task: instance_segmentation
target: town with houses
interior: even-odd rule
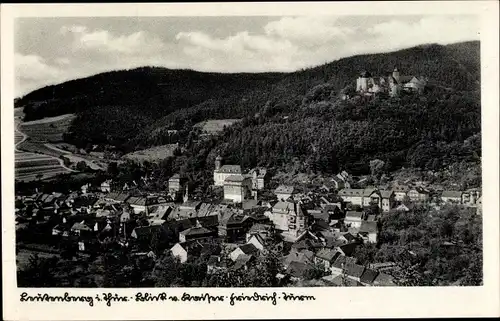
[[[208,199],[192,198],[185,176],[174,174],[165,184],[165,189],[154,193],[142,191],[134,181],[119,187],[110,179],[97,186],[85,184],[79,190],[47,194],[37,192],[32,195],[16,195],[16,229],[25,229],[33,236],[31,241],[18,242],[17,251],[59,253],[56,248],[37,243],[37,239],[51,239],[54,245],[62,242],[69,243],[76,255],[87,256],[103,251],[103,244],[113,242],[135,255],[155,260],[160,253],[150,247],[151,239],[161,234],[167,241],[163,254],[175,257],[181,264],[200,255],[214,243],[224,250],[211,252],[207,267],[207,272],[247,269],[261,253],[278,244],[283,272],[274,276],[286,284],[301,282],[310,270],[319,267],[323,272],[317,281],[326,286],[390,286],[396,284],[392,275],[398,267],[393,261],[366,265],[359,264],[353,254],[359,247],[377,243],[380,232],[379,219],[391,212],[409,212],[416,206],[424,204],[428,208],[438,209],[449,204],[466,207],[481,215],[481,189],[447,190],[427,182],[411,180],[376,186],[361,186],[358,179],[345,171],[330,177],[322,185],[280,184],[266,168],[242,169],[240,165],[226,163],[219,155],[215,160],[212,189],[221,197]],[[362,89],[366,89],[366,81],[357,82]]]

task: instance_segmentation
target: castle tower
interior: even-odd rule
[[[359,78],[357,80],[357,91],[367,91],[368,87],[368,79],[371,78],[371,74],[368,72],[365,71],[361,73]]]
[[[222,161],[222,157],[219,155],[218,155],[215,160],[215,170],[219,170],[221,166]]]
[[[397,81],[398,84],[400,79],[400,74],[397,68],[398,67],[396,67],[393,72],[392,74],[393,78]]]

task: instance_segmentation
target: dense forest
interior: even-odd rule
[[[230,162],[249,167],[260,165],[276,167],[295,165],[296,169],[331,173],[344,168],[358,174],[367,173],[369,161],[376,158],[384,161],[390,171],[402,166],[438,170],[459,161],[478,163],[481,155],[480,133],[481,115],[479,86],[479,42],[467,42],[451,45],[425,45],[390,53],[354,56],[293,73],[243,74],[214,74],[156,68],[147,68],[107,73],[37,90],[18,100],[15,105],[24,107],[27,120],[76,111],[77,116],[64,140],[83,148],[92,144],[111,145],[126,152],[172,142],[167,130],[180,129],[177,139],[187,147],[183,155],[198,169],[210,164],[216,153],[220,153]],[[352,90],[360,70],[368,70],[375,75],[388,75],[396,65],[403,75],[425,75],[430,81],[427,91],[421,96],[410,95],[394,99],[379,97],[370,100],[354,99],[343,101],[339,96]],[[192,126],[203,119],[243,118],[243,122],[226,129],[220,137],[200,142]]]

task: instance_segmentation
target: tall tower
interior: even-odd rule
[[[219,155],[218,155],[215,160],[215,170],[219,170],[221,166],[222,161],[222,157]]]
[[[397,68],[396,66],[392,74],[393,78],[397,81],[398,84],[400,79],[400,74]]]
[[[183,198],[183,202],[186,203],[189,199],[189,187],[187,186],[186,185],[185,194]]]

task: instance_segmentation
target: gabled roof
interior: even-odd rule
[[[347,244],[346,244],[339,246],[339,248],[344,254],[345,255],[349,256],[353,254],[355,250],[358,245],[357,243],[349,243]]]
[[[93,229],[84,223],[82,224],[81,222],[77,222],[72,225],[71,230],[83,230],[90,231]]]
[[[345,271],[347,275],[355,277],[360,278],[364,272],[365,268],[364,266],[356,264],[350,263],[346,263],[345,266]]]
[[[279,201],[273,206],[273,210],[290,211],[294,211],[295,209],[295,203],[288,201]]]
[[[373,221],[362,221],[359,231],[361,233],[375,233],[378,231],[377,222]]]
[[[163,229],[162,225],[152,225],[150,226],[136,227],[134,230],[137,237],[146,236],[157,232],[163,230]]]
[[[391,195],[395,193],[394,192],[393,190],[381,190],[380,193],[383,199],[384,198],[390,198]]]
[[[252,260],[253,256],[252,255],[240,254],[235,261],[234,265],[232,267],[233,270],[237,270],[242,268],[246,265],[247,265],[250,260]]]
[[[341,269],[347,264],[354,264],[356,259],[348,257],[344,255],[339,255],[332,265],[332,267],[339,268],[337,269]]]
[[[380,272],[376,277],[373,283],[376,285],[383,286],[393,286],[395,285],[393,277],[387,274]]]
[[[222,173],[229,173],[240,174],[242,173],[241,166],[239,165],[222,165],[218,171],[217,169],[217,172]]]
[[[269,225],[258,223],[254,223],[250,229],[249,228],[248,234],[263,232],[267,233],[271,228],[271,226]]]
[[[379,272],[369,268],[366,268],[364,272],[361,276],[360,280],[361,282],[370,284],[373,283],[373,282],[379,273]]]
[[[322,248],[324,249],[320,249],[316,254],[316,257],[323,259],[329,262],[333,262],[336,257],[337,254],[338,256],[338,252],[334,250],[330,249]]]
[[[350,287],[357,286],[364,286],[361,283],[348,277],[344,278],[340,275],[333,277],[333,275],[329,275],[322,278],[322,279],[326,281],[326,282],[335,286],[346,286]]]
[[[353,242],[351,241],[356,240],[356,237],[354,236],[350,233],[344,233],[342,236],[349,242]]]
[[[453,198],[461,198],[463,193],[460,191],[443,191],[442,193],[442,197]]]
[[[308,264],[301,262],[296,261],[292,261],[288,266],[286,270],[287,273],[293,277],[302,278],[307,271],[311,269],[311,268]]]
[[[372,195],[373,193],[377,191],[377,189],[373,187],[369,187],[371,188],[367,188],[363,189],[363,196],[368,197]]]
[[[348,220],[361,220],[363,216],[364,213],[363,212],[351,211],[347,211],[346,214],[345,219]]]
[[[204,227],[198,227],[194,226],[196,227],[192,227],[178,233],[186,236],[188,235],[192,236],[197,235],[202,235],[211,234],[212,232],[212,231]]]
[[[247,178],[241,175],[231,175],[227,177],[224,182],[231,182],[240,183],[242,182]]]
[[[363,196],[363,189],[343,189],[338,192],[339,197],[340,196]]]
[[[251,243],[246,243],[248,244],[241,245],[239,248],[244,254],[251,255],[259,252],[259,249],[254,245]]]

